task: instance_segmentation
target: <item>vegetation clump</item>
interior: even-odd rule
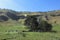
[[[30,29],[29,31],[39,32],[37,31],[41,32],[45,32],[53,30],[52,29],[52,25],[47,22],[47,21],[42,19],[41,17],[39,18],[38,19],[36,15],[32,16],[27,16],[26,20],[25,21],[24,25],[28,26],[26,27]],[[39,21],[38,22],[38,20],[39,20]]]

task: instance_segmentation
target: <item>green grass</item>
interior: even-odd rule
[[[15,23],[17,24],[8,24],[10,25],[6,24],[2,24],[4,25],[0,24],[0,40],[6,39],[9,40],[60,40],[60,25],[54,25],[53,30],[58,31],[56,33],[50,32],[21,32],[22,30],[26,30],[24,25],[19,24]],[[11,31],[12,29],[13,31],[14,32]],[[15,31],[18,30],[17,32]],[[9,31],[10,31],[10,32],[9,33]]]

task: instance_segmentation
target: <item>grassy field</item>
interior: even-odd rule
[[[28,30],[24,28],[26,27],[24,25],[15,23],[16,24],[10,23],[12,24],[6,23],[8,24],[3,23],[5,24],[0,24],[0,40],[60,40],[60,25],[57,24],[53,26],[53,30],[57,32],[56,33],[52,32],[21,32],[24,30]]]

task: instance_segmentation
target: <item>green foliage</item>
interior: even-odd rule
[[[50,24],[46,21],[41,18],[40,17],[38,22],[37,19],[37,17],[35,16],[27,16],[27,19],[25,21],[25,25],[29,27],[28,28],[31,30],[29,31],[51,31],[52,29],[52,25]]]

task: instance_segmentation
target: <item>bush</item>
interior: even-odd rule
[[[27,16],[26,20],[25,21],[24,25],[28,26],[26,27],[30,29],[29,31],[45,31],[43,32],[47,31],[51,31],[52,29],[52,25],[50,24],[46,21],[41,18],[40,17],[38,22],[37,19],[39,19],[35,16]]]

